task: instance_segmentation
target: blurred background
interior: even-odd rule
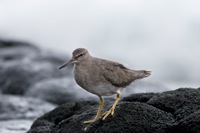
[[[71,96],[78,97],[77,99],[84,98],[82,94],[85,93],[86,97],[88,93],[81,92],[81,95],[76,93],[83,90],[79,88],[68,91],[66,86],[76,88],[78,87],[70,78],[66,79],[67,74],[71,75],[71,70],[61,71],[58,72],[57,68],[65,61],[69,59],[73,50],[79,47],[83,47],[88,49],[91,55],[119,62],[132,69],[144,69],[152,71],[152,76],[136,84],[134,92],[160,92],[166,90],[172,90],[181,87],[191,87],[195,88],[200,86],[200,64],[199,60],[200,54],[200,0],[91,0],[9,0],[0,0],[0,40],[4,40],[0,45],[0,66],[0,77],[0,93],[5,94],[24,95],[30,97],[38,97],[43,100],[56,105],[49,105],[39,113],[32,113],[31,119],[28,123],[29,127],[33,120],[45,112],[50,110],[57,105],[64,103],[70,99],[63,100],[67,94]],[[38,54],[36,48],[17,48],[9,49],[5,48],[9,41],[29,43],[33,44],[41,49],[48,49],[54,52],[43,52]],[[1,128],[7,124],[0,121],[0,131],[8,131]],[[15,55],[15,63],[9,61],[12,59],[9,55]],[[29,115],[24,117],[29,118],[30,113],[28,109],[35,107],[38,103],[32,107],[28,107],[27,111]],[[27,124],[17,127],[27,130]],[[20,76],[26,80],[22,80],[16,85]],[[0,119],[8,119],[0,114]],[[9,77],[9,74],[14,72],[15,75]],[[35,78],[29,80],[30,75]],[[12,99],[11,97],[5,96],[4,98]],[[60,91],[55,93],[55,88]],[[12,100],[6,104],[12,104]],[[51,77],[48,81],[46,79]],[[25,103],[19,106],[25,105]],[[61,77],[65,78],[59,79]]]
[[[197,0],[137,0],[89,0],[47,0],[2,0],[0,3],[0,38],[24,41],[36,44],[36,45],[52,49],[69,54],[77,47],[84,47],[88,49],[92,55],[121,62],[131,68],[136,69],[147,69],[153,71],[151,78],[147,79],[156,82],[160,82],[168,88],[174,88],[184,86],[196,87],[200,85],[200,62],[197,60],[200,55],[200,2]]]

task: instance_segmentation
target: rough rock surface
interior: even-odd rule
[[[145,103],[149,101],[152,97],[158,95],[157,93],[135,93],[137,94],[132,94],[126,97],[122,98],[122,101],[127,101],[132,102],[136,101]]]
[[[163,133],[167,132],[168,127],[172,126],[174,121],[173,116],[169,113],[163,111],[151,106],[144,103],[135,102],[129,103],[131,102],[123,102],[118,105],[116,109],[114,117],[110,117],[105,121],[99,120],[92,124],[88,125],[83,125],[82,123],[84,120],[91,119],[95,114],[97,110],[97,104],[92,102],[80,102],[78,103],[72,103],[63,105],[48,113],[36,120],[33,125],[29,133],[49,132],[62,133],[74,133],[72,132],[80,133],[86,131],[90,133],[115,132],[130,132],[143,133],[150,132],[148,133],[155,132],[163,132]]]
[[[200,123],[200,110],[199,110],[195,112],[181,120],[178,124],[176,128],[178,130],[174,130],[177,132],[184,133],[199,133],[200,131],[200,125],[199,127]]]
[[[191,105],[184,106],[176,111],[175,110],[174,117],[177,121],[178,121],[190,115],[190,114],[194,114],[193,113],[200,110],[200,105],[195,104],[191,104]]]
[[[195,105],[193,106],[200,105],[200,91],[196,89],[188,88],[181,88],[174,91],[168,91],[156,96],[155,96],[148,101],[148,104],[152,105],[163,110],[167,112],[173,113],[179,109],[185,107],[183,106],[188,106]]]
[[[114,117],[110,117],[104,121],[100,119],[92,124],[82,124],[83,121],[93,118],[96,112],[97,112],[98,102],[87,101],[81,102],[73,102],[66,104],[60,106],[54,110],[42,116],[35,121],[31,127],[28,133],[43,133],[47,132],[62,133],[71,133],[75,132],[80,133],[85,132],[94,133],[103,133],[101,132],[116,133],[132,132],[137,133],[174,133],[178,132],[189,133],[196,133],[200,132],[199,123],[200,125],[200,113],[199,102],[200,94],[199,96],[200,90],[198,89],[186,88],[182,88],[174,91],[170,91],[158,94],[159,93],[134,94],[124,98],[119,103],[116,108],[115,112]],[[108,99],[106,99],[109,104],[104,107],[105,112],[111,105],[111,101]]]

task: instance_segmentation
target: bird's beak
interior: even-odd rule
[[[61,69],[67,66],[76,62],[76,59],[75,61],[72,57],[72,59],[67,62],[66,62],[61,66],[58,68]]]

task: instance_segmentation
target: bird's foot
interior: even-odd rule
[[[83,124],[89,124],[94,122],[95,121],[97,120],[95,119],[91,119],[93,120],[88,120],[83,122]]]
[[[102,116],[103,116],[102,120],[104,120],[111,114],[113,117],[115,108],[113,107],[107,111],[105,113],[104,112]]]

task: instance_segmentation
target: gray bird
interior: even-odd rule
[[[117,97],[111,108],[103,114],[103,118],[101,119],[105,120],[109,115],[113,115],[116,106],[121,97],[121,90],[132,83],[134,81],[138,79],[141,79],[150,76],[151,72],[150,71],[142,70],[132,70],[127,68],[121,64],[119,63],[91,56],[87,50],[83,48],[78,48],[72,52],[72,59],[62,65],[59,69],[61,69],[70,64],[74,64],[74,77],[77,84],[87,91],[98,96],[100,100],[100,104],[98,110],[98,111],[94,119],[86,121],[83,122],[86,123],[91,123],[95,121],[100,118],[101,113],[104,103],[102,96],[108,96],[112,95],[117,94]]]

